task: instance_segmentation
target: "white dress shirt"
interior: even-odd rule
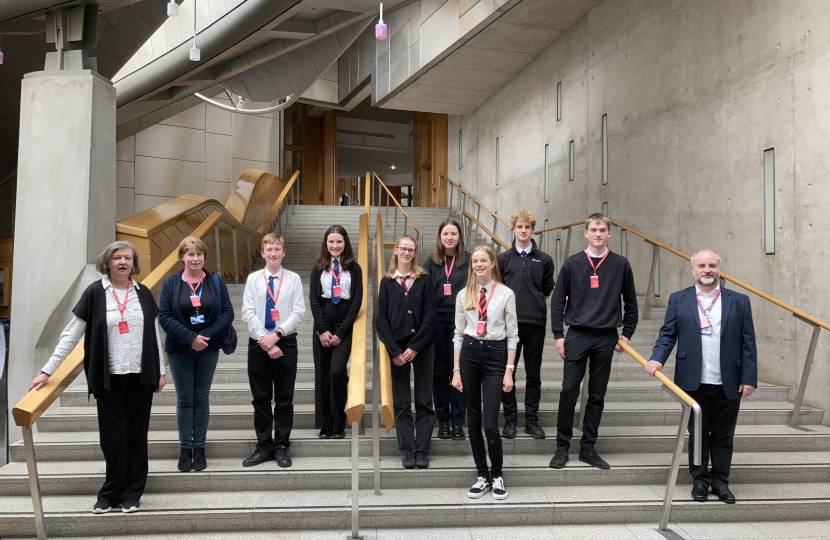
[[[254,272],[248,276],[244,292],[241,316],[247,327],[251,338],[258,340],[270,333],[265,329],[266,303],[268,278],[275,277],[274,284],[274,294],[280,290],[275,307],[280,312],[280,320],[275,322],[274,331],[281,329],[283,334],[287,335],[294,332],[299,322],[303,320],[306,308],[302,282],[298,274],[283,268],[275,274],[271,274],[267,269]],[[280,280],[284,280],[280,289]]]
[[[343,270],[339,257],[335,259],[332,259],[332,264],[336,260],[341,270],[341,274],[339,283],[341,290],[341,299],[346,300],[350,300],[351,278],[350,271]],[[320,279],[322,288],[322,297],[326,299],[331,299],[332,279],[332,272],[328,270],[321,273]]]
[[[110,374],[116,375],[142,372],[143,328],[144,324],[143,313],[137,292],[140,285],[131,279],[128,297],[126,290],[115,290],[108,277],[104,277],[101,282],[105,290],[107,330]],[[85,335],[86,322],[74,315],[73,318],[61,334],[58,345],[47,363],[41,371],[51,376]],[[157,346],[159,351],[160,367],[160,374],[165,376],[164,356],[157,319],[153,322],[156,328]],[[123,303],[125,296],[127,296],[127,305],[124,312],[123,319],[113,295],[114,290],[118,296],[119,302]],[[128,324],[129,332],[124,334],[120,332],[118,323],[125,319]]]
[[[585,252],[589,257],[594,258],[601,258],[605,256],[608,252],[608,249],[606,245],[605,251],[599,255],[594,254],[588,247],[585,251]]]
[[[702,346],[702,364],[701,384],[722,385],[720,357],[722,298],[718,297],[708,314],[709,322],[712,328],[712,335],[701,334]],[[702,293],[696,284],[696,296],[704,308],[708,308],[720,291],[719,285],[710,293],[706,294]],[[698,317],[704,317],[703,312],[698,304],[697,309]]]
[[[395,273],[394,278],[398,285],[401,285],[401,279],[399,278],[405,277],[400,271],[396,269]],[[413,277],[407,277],[406,282],[405,281],[407,290],[411,287],[414,281]],[[406,276],[411,276],[411,273],[408,273]]]
[[[516,349],[519,339],[518,334],[517,317],[514,292],[503,284],[499,283],[493,292],[495,281],[491,280],[486,286],[486,297],[490,298],[487,308],[487,326],[486,333],[482,336],[477,336],[477,328],[479,320],[478,302],[472,310],[464,310],[464,300],[466,293],[466,288],[458,293],[456,300],[454,348],[461,349],[465,335],[480,340],[489,340],[498,341],[507,338],[507,349]],[[482,287],[477,284],[477,300]]]
[[[520,255],[524,252],[526,256],[527,255],[529,254],[532,248],[532,244],[528,245],[526,248],[522,248],[517,245],[519,244],[514,244],[514,246],[516,250]]]

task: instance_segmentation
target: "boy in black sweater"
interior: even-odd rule
[[[551,257],[538,249],[531,237],[535,228],[536,219],[532,211],[522,210],[511,215],[511,226],[515,237],[512,247],[497,257],[498,266],[504,282],[516,295],[519,341],[516,352],[516,365],[523,351],[524,355],[526,378],[525,413],[525,427],[524,432],[537,439],[545,439],[545,432],[538,424],[538,411],[541,394],[541,367],[546,329],[546,302],[554,287],[554,264]],[[514,370],[513,375],[514,385],[510,392],[504,393],[502,399],[505,423],[501,437],[515,439],[518,411],[517,407]]]
[[[606,469],[611,468],[594,450],[604,405],[604,398],[610,376],[613,355],[618,340],[617,328],[622,326],[623,330],[619,340],[627,343],[635,331],[638,319],[638,311],[633,274],[628,259],[608,251],[607,244],[610,234],[610,220],[602,214],[594,213],[586,221],[584,234],[589,243],[589,248],[566,259],[560,271],[559,280],[551,301],[552,328],[558,352],[565,362],[562,389],[560,395],[557,426],[557,449],[550,463],[551,468],[562,469],[569,458],[568,453],[573,429],[574,413],[586,367],[590,358],[588,394],[579,459],[597,468]],[[570,327],[566,339],[563,328],[563,320]],[[624,316],[620,309],[620,295],[624,300]]]

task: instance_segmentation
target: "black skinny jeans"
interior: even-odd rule
[[[481,341],[465,335],[460,356],[460,370],[467,407],[467,418],[469,438],[478,475],[487,478],[501,477],[503,461],[502,441],[498,425],[503,389],[503,383],[507,362],[507,340],[493,341]],[[486,457],[489,450],[491,466],[489,472]],[[482,422],[487,442],[486,451],[482,433]]]
[[[395,426],[400,451],[419,451],[428,452],[430,448],[430,442],[436,418],[432,403],[433,348],[431,347],[425,351],[418,353],[412,361],[400,366],[395,365],[390,359],[393,394],[393,405],[395,416]],[[414,371],[414,391],[416,415],[414,423],[411,410],[413,390],[410,381],[410,370]],[[405,351],[409,338],[397,343]]]
[[[439,422],[447,422],[452,421],[453,425],[464,426],[466,408],[464,394],[451,386],[454,364],[454,345],[453,340],[455,328],[454,313],[444,313],[438,312],[436,323],[434,345],[433,390],[436,416]]]

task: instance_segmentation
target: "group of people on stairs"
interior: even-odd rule
[[[404,468],[426,468],[436,422],[438,439],[464,440],[466,421],[477,477],[467,496],[478,499],[489,492],[499,501],[508,497],[503,474],[502,438],[516,438],[518,415],[514,371],[523,357],[525,376],[524,432],[537,440],[547,438],[539,422],[542,359],[547,328],[547,300],[551,297],[551,329],[564,366],[556,426],[556,447],[549,467],[562,469],[568,461],[576,406],[586,369],[590,375],[578,460],[603,470],[611,467],[595,450],[615,349],[619,353],[637,329],[638,311],[633,273],[628,259],[609,251],[610,220],[602,214],[591,214],[584,224],[588,248],[564,260],[554,287],[554,262],[532,239],[537,219],[524,209],[511,216],[514,244],[497,257],[487,245],[466,250],[461,226],[451,218],[440,223],[436,245],[422,267],[417,264],[417,240],[405,234],[396,240],[388,271],[379,285],[375,328],[390,357],[396,434]],[[92,511],[103,514],[118,506],[126,513],[138,511],[148,475],[148,435],[153,395],[165,388],[166,378],[159,323],[166,334],[165,350],[176,388],[181,471],[205,470],[210,390],[222,346],[235,315],[224,280],[203,268],[208,247],[198,238],[186,237],[178,247],[183,269],[165,280],[156,305],[152,292],[130,277],[140,272],[137,252],[130,242],[112,242],[98,258],[97,269],[105,277],[86,288],[51,358],[30,387],[39,390],[83,337],[88,392],[96,398],[101,446],[106,462],[106,478]],[[645,371],[652,376],[660,371],[677,343],[675,382],[701,404],[703,463],[690,466],[693,500],[705,501],[710,488],[722,502],[735,503],[728,481],[740,400],[749,397],[757,386],[757,355],[749,298],[719,286],[720,257],[705,249],[691,258],[694,285],[671,295],[665,320]],[[242,464],[248,468],[274,459],[281,468],[293,465],[289,452],[298,357],[297,328],[307,310],[300,276],[282,267],[286,244],[280,234],[268,233],[260,242],[265,269],[250,273],[245,284],[241,317],[248,329],[247,370],[253,401],[256,449]],[[352,327],[363,301],[362,269],[356,262],[347,231],[337,224],[327,228],[310,280],[309,302],[314,320],[315,426],[321,439],[344,439]],[[504,428],[499,430],[500,409],[504,409]]]

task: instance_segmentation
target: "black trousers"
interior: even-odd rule
[[[105,482],[97,495],[115,504],[139,500],[144,492],[148,473],[148,433],[154,389],[140,383],[141,374],[126,374],[124,375],[111,375],[111,390],[96,397],[100,443],[106,462],[106,471]]]
[[[298,358],[296,337],[281,339],[277,344],[283,353],[282,357],[272,360],[265,351],[261,349],[256,341],[250,338],[248,344],[248,376],[253,398],[252,402],[254,409],[254,425],[258,442],[256,447],[270,451],[280,447],[288,448],[290,444],[289,438],[293,425],[293,401]],[[272,398],[274,403],[273,413],[271,409]]]
[[[733,452],[733,440],[740,408],[741,399],[730,399],[725,396],[722,385],[701,384],[699,390],[686,392],[700,404],[702,415],[702,461],[700,466],[694,466],[692,455],[694,445],[693,430],[693,416],[689,421],[689,469],[694,482],[700,481],[708,485],[727,485],[730,471]],[[711,470],[708,466],[711,458]]]
[[[466,406],[464,394],[451,386],[454,364],[454,348],[453,339],[455,327],[454,313],[439,313],[437,317],[434,342],[433,391],[436,415],[439,422],[451,422],[455,425],[463,425],[465,421]]]
[[[465,336],[460,355],[460,370],[464,392],[466,396],[468,429],[470,442],[478,475],[486,478],[501,477],[503,462],[502,440],[500,435],[498,422],[503,390],[503,383],[507,362],[507,340],[493,341],[483,341]],[[487,441],[487,450],[482,435],[482,423]],[[488,472],[487,459],[488,451],[491,465]]]
[[[579,398],[581,384],[587,367],[589,371],[588,393],[581,444],[582,449],[592,449],[596,442],[604,405],[604,400],[610,376],[612,359],[618,336],[616,331],[599,334],[587,333],[569,329],[564,342],[565,357],[562,389],[560,395],[557,425],[557,448],[569,448],[573,430],[575,407]]]
[[[346,428],[346,417],[345,408],[348,392],[348,377],[347,366],[351,353],[352,332],[350,327],[337,347],[323,347],[316,332],[313,338],[313,350],[315,369],[315,428],[326,429],[341,433]],[[322,299],[323,318],[329,330],[333,335],[347,315],[350,302],[342,299],[337,305],[327,299]]]
[[[390,359],[393,394],[393,405],[395,416],[395,426],[400,451],[429,451],[432,433],[436,420],[435,412],[433,408],[432,397],[433,348],[431,347],[425,351],[417,354],[413,360],[401,366],[396,366]],[[414,391],[416,416],[413,422],[411,407],[412,399],[412,389],[410,383],[410,371],[414,371]],[[407,339],[400,345],[405,351]]]
[[[519,342],[517,346],[515,363],[518,368],[520,355],[524,352],[525,371],[526,375],[525,418],[526,422],[538,422],[538,411],[541,394],[541,371],[544,343],[546,335],[546,326],[518,323]],[[518,414],[515,383],[515,369],[513,373],[514,386],[511,391],[503,394],[502,401],[504,409],[504,417],[506,422],[516,422]]]

